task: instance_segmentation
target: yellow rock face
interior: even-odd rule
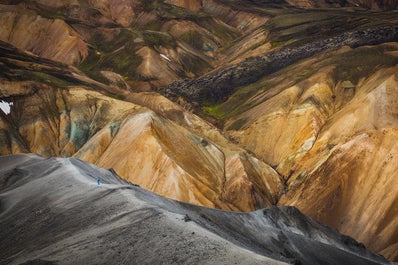
[[[265,161],[271,165],[278,166],[284,160],[290,156],[305,152],[311,149],[321,128],[328,117],[332,103],[332,89],[327,80],[327,75],[321,75],[313,78],[312,84],[309,88],[296,85],[288,88],[261,104],[249,110],[232,121],[226,122],[226,127],[230,126],[233,122],[240,119],[252,123],[242,130],[235,132],[231,132],[244,147],[254,152]]]
[[[289,180],[289,186],[287,194],[280,199],[279,204],[294,205],[317,220],[336,228],[343,233],[347,233],[363,243],[373,251],[385,253],[391,259],[396,257],[391,248],[397,244],[397,236],[398,230],[395,221],[398,210],[396,206],[398,202],[397,173],[398,165],[397,124],[397,100],[398,96],[397,81],[395,74],[397,69],[393,68],[374,75],[357,88],[357,96],[341,110],[334,115],[323,127],[312,149],[306,154],[301,157],[296,157],[296,164],[290,169],[294,172]]]
[[[225,126],[230,134],[241,144],[277,170],[287,182],[286,190],[279,200],[277,205],[293,205],[313,218],[357,239],[373,251],[381,253],[391,259],[396,258],[396,252],[398,229],[396,223],[398,196],[397,174],[398,170],[397,149],[398,129],[398,92],[397,67],[386,68],[358,81],[355,85],[348,81],[334,81],[334,67],[321,68],[308,79],[290,86],[282,80],[279,85],[262,93],[255,94],[250,100],[258,103],[244,112],[226,121]],[[237,130],[232,130],[237,123],[241,128]]]
[[[341,232],[352,236],[364,244],[373,251],[380,252],[384,251],[388,252],[387,248],[397,243],[397,237],[398,229],[396,225],[397,206],[398,180],[397,166],[398,162],[398,146],[397,141],[398,129],[384,129],[379,131],[368,131],[352,137],[349,141],[334,149],[324,162],[311,168],[311,172],[298,177],[292,182],[286,195],[282,197],[279,203],[284,204],[294,205],[310,216],[326,224],[336,228]]]
[[[147,108],[133,103],[112,99],[101,94],[76,87],[61,90],[42,85],[36,85],[36,91],[31,95],[20,95],[23,99],[15,101],[10,114],[1,124],[2,139],[8,139],[1,150],[2,155],[18,152],[32,152],[47,156],[73,156],[106,168],[112,168],[125,179],[164,196],[191,203],[224,209],[248,211],[275,204],[283,187],[280,177],[271,167],[247,154],[245,151],[230,143],[213,127],[164,98],[147,93],[140,94],[141,104],[148,106],[154,106],[154,110],[162,116]],[[17,82],[5,87],[12,88],[19,87]],[[3,87],[1,93],[6,94],[11,92]],[[131,101],[137,101],[132,96]]]
[[[242,153],[221,149],[214,144],[166,120],[159,117],[152,112],[145,112],[131,115],[122,122],[116,135],[112,138],[112,130],[107,128],[98,133],[83,146],[76,156],[84,160],[95,163],[105,168],[112,167],[126,179],[143,187],[170,198],[197,204],[226,209],[243,210],[254,209],[262,205],[270,205],[275,202],[277,193],[282,189],[278,174],[268,166]],[[267,189],[263,189],[264,185]]]

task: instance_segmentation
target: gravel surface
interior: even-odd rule
[[[249,213],[236,213],[206,208],[173,201],[154,194],[122,180],[111,170],[105,170],[73,158],[52,158],[46,159],[30,154],[0,157],[0,264],[262,264],[390,264],[386,260],[365,250],[363,246],[352,239],[341,234],[308,218],[292,207],[273,207]],[[100,177],[100,186],[96,183]]]

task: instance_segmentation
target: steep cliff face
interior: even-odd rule
[[[329,153],[320,157],[325,160],[308,168],[308,172],[293,178],[288,192],[281,199],[279,203],[297,206],[309,215],[324,223],[337,228],[344,233],[348,233],[362,242],[370,249],[380,253],[391,259],[397,259],[395,248],[397,243],[396,236],[398,232],[395,223],[397,211],[395,206],[398,202],[396,197],[397,191],[397,170],[396,166],[397,162],[397,129],[383,129],[363,132],[354,136],[346,142],[336,147]]]

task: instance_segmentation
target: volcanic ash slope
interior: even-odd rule
[[[361,244],[326,227],[305,216],[293,207],[274,207],[249,213],[236,213],[206,208],[169,200],[127,183],[110,171],[102,169],[74,158],[53,158],[45,159],[32,154],[0,156],[0,232],[0,264],[121,264],[300,264],[389,264],[383,258],[366,251]],[[99,177],[100,185],[96,184]]]

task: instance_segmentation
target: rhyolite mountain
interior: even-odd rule
[[[230,0],[186,1],[91,0],[61,1],[38,0],[34,1],[0,1],[0,102],[12,104],[10,113],[0,112],[0,154],[35,153],[45,157],[73,157],[113,170],[124,179],[163,196],[181,201],[214,208],[237,211],[251,211],[270,206],[294,206],[310,217],[358,240],[370,250],[381,254],[391,260],[398,260],[398,116],[398,17],[396,1],[234,1]]]
[[[0,226],[8,229],[0,229],[0,264],[202,264],[271,264],[275,265],[290,264],[392,264],[379,255],[370,253],[358,242],[310,219],[293,207],[273,207],[249,213],[238,213],[213,209],[170,200],[133,185],[121,179],[112,171],[104,170],[75,158],[52,158],[46,159],[33,155],[23,155],[0,156],[0,195],[1,201]],[[98,177],[101,184],[97,186]]]

